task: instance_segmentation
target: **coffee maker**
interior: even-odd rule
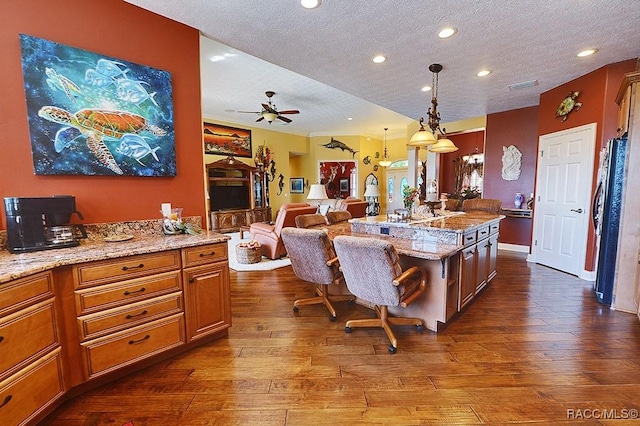
[[[69,224],[71,216],[75,213],[81,221],[83,218],[80,212],[76,210],[75,197],[67,195],[57,195],[50,197],[4,197],[4,203],[7,222],[7,238],[8,248],[11,253],[22,253],[56,248],[73,247],[79,245],[79,238],[86,238],[87,235],[83,225],[77,224]]]

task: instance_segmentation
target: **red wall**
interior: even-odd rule
[[[56,194],[67,194],[76,196],[77,209],[84,215],[84,223],[95,223],[159,218],[160,203],[169,202],[176,207],[183,207],[185,216],[206,216],[205,201],[200,97],[199,31],[118,0],[87,1],[83,0],[21,1],[3,1],[0,31],[0,92],[2,96],[0,107],[0,196],[48,196]],[[177,176],[172,178],[96,176],[34,176],[23,85],[19,33],[26,34],[113,57],[169,71],[172,75]],[[0,208],[1,213],[0,229],[6,229],[5,208]]]
[[[488,115],[485,149],[485,157],[484,198],[501,199],[503,207],[515,207],[514,200],[516,192],[521,192],[526,198],[534,191],[538,140],[538,107],[534,106]],[[518,245],[531,246],[531,240],[533,220],[529,218],[520,218],[508,217],[501,222],[499,242]],[[503,147],[516,146],[522,153],[522,164],[520,178],[514,181],[507,181],[502,178],[502,163]]]
[[[608,65],[555,88],[542,94],[540,98],[538,129],[538,136],[592,123],[597,123],[596,138],[596,154],[592,184],[592,194],[597,182],[598,156],[604,142],[616,136],[618,106],[615,102],[616,95],[625,73],[635,71],[636,59]],[[554,115],[559,103],[572,91],[581,91],[578,100],[583,103],[580,110],[572,112],[564,123]],[[595,238],[594,229],[590,227],[588,233],[585,269],[592,272],[595,268]],[[590,205],[587,212],[591,212]]]

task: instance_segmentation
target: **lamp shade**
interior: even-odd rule
[[[380,196],[378,185],[370,184],[366,186],[366,189],[364,193],[364,197],[376,197]]]
[[[439,139],[437,143],[433,145],[429,149],[430,152],[439,153],[447,153],[457,151],[458,149],[450,139],[444,138],[443,139]]]
[[[266,121],[270,123],[277,119],[277,114],[269,112],[265,112],[261,115],[265,118]]]
[[[309,195],[308,193],[307,199],[312,200],[320,200],[327,199],[329,198],[324,185],[320,184],[312,184],[310,188]]]
[[[379,162],[378,164],[383,167],[387,167],[391,165],[392,161],[388,159],[384,159],[380,161]]]
[[[437,141],[435,135],[430,131],[428,131],[422,127],[413,134],[409,141],[408,146],[427,146],[435,144]]]

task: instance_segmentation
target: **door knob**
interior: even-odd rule
[[[580,208],[577,209],[571,209],[572,212],[581,213],[584,211]]]

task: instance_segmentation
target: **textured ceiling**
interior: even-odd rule
[[[445,67],[439,75],[439,109],[444,123],[538,104],[540,94],[607,64],[640,57],[640,1],[636,0],[503,0],[441,0],[437,2],[410,0],[370,0],[366,1],[326,0],[315,10],[302,9],[298,0],[195,0],[177,2],[173,0],[126,0],[131,3],[196,28],[202,32],[202,109],[205,117],[247,125],[265,126],[282,132],[306,135],[363,134],[381,138],[386,126],[390,132],[404,132],[408,123],[425,115],[431,96],[430,92],[421,92],[420,88],[431,83],[430,63],[440,63]],[[275,91],[274,102],[278,110],[299,109],[291,124],[254,122],[258,116],[235,111],[258,111],[268,89]],[[455,26],[459,32],[450,39],[438,39],[437,32],[447,25]],[[537,86],[511,91],[509,85],[537,79]],[[576,53],[591,46],[600,50],[596,55],[577,59]],[[371,57],[382,53],[389,59],[381,65],[372,64]],[[221,52],[231,54],[224,61],[210,62],[208,58]],[[480,78],[475,74],[484,67],[493,71],[488,77]]]

